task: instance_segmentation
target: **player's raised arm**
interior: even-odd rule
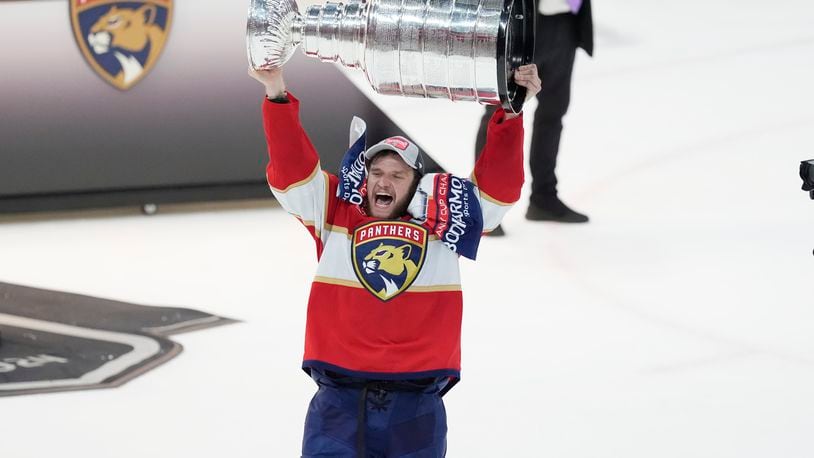
[[[333,196],[336,192],[325,192],[331,187],[332,179],[320,169],[319,158],[317,153],[300,123],[299,116],[299,99],[286,92],[281,69],[258,71],[250,69],[248,74],[264,85],[266,94],[262,109],[265,134],[268,147],[269,162],[266,169],[267,179],[273,193],[285,210],[299,219],[308,229],[317,243],[317,252],[321,254],[322,244],[321,236],[326,222],[326,216],[330,202],[329,195]]]
[[[263,103],[263,118],[269,156],[269,163],[267,169],[267,176],[270,186],[276,190],[284,190],[307,179],[318,170],[319,157],[299,122],[299,100],[286,92],[282,72],[280,68],[266,71],[249,70],[250,75],[265,86],[266,98]]]
[[[472,176],[479,189],[484,220],[484,231],[488,232],[497,227],[510,206],[519,199],[524,177],[523,144],[524,135],[522,114],[507,113],[498,108],[488,124],[486,144],[476,164]],[[527,99],[535,96],[542,87],[535,64],[531,64],[517,68],[514,77],[516,82],[527,89]]]

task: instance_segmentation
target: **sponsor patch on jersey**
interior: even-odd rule
[[[359,227],[354,230],[351,249],[354,269],[359,280],[366,289],[382,301],[387,301],[407,290],[416,278],[424,263],[428,238],[428,230],[416,224],[402,221],[376,221]]]
[[[173,10],[172,0],[135,0],[127,1],[105,0],[69,0],[71,21],[75,37],[82,53],[95,72],[106,81],[122,91],[132,87],[143,78],[154,66],[167,39]]]

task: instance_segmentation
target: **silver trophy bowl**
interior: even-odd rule
[[[513,69],[533,61],[534,23],[535,13],[533,0],[352,0],[347,3],[329,3],[307,7],[305,14],[300,14],[295,0],[251,0],[247,26],[247,47],[250,64],[255,70],[266,70],[280,67],[291,58],[297,45],[308,56],[362,70],[373,89],[380,94],[479,102],[483,104],[501,104],[507,111],[520,112],[526,96],[526,89],[513,83]]]

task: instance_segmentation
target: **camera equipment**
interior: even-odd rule
[[[814,159],[810,160],[802,161],[800,167],[800,176],[803,182],[802,190],[809,191],[811,199],[814,200]]]

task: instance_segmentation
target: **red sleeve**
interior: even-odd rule
[[[316,243],[318,257],[320,256],[327,236],[326,231],[332,223],[337,207],[336,191],[338,186],[338,181],[336,177],[320,170],[318,156],[299,121],[299,101],[289,93],[289,103],[276,103],[267,100],[263,102],[263,117],[269,156],[269,162],[267,168],[267,179],[273,193],[283,209],[297,218],[309,231]]]
[[[490,198],[501,203],[510,204],[519,200],[524,177],[524,165],[523,146],[524,138],[523,119],[522,115],[512,119],[506,119],[504,110],[500,107],[494,113],[488,125],[486,143],[475,166],[473,177],[481,193],[485,194]]]
[[[269,161],[266,171],[269,184],[274,189],[283,190],[307,179],[318,171],[319,159],[318,155],[300,123],[299,116],[299,100],[289,93],[289,103],[277,103],[264,99],[262,110],[265,134],[268,147]]]

